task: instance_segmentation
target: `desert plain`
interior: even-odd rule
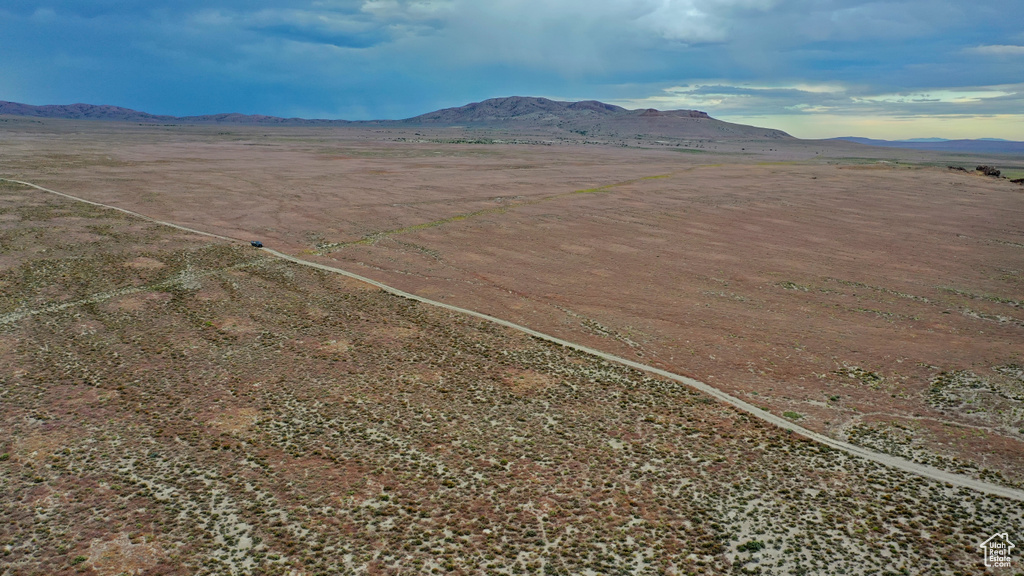
[[[0,126],[0,283],[0,574],[975,574],[985,572],[980,544],[998,531],[1024,540],[1024,502],[932,479],[821,445],[677,383],[470,317],[389,294],[366,284],[282,260],[248,245],[251,240],[303,260],[343,269],[420,296],[485,314],[697,380],[807,429],[874,452],[1024,492],[1024,186],[975,172],[976,164],[996,165],[1012,178],[1024,177],[1024,157],[981,157],[780,138],[698,138],[441,127],[165,126],[2,117]],[[220,240],[14,183],[18,180],[226,238]]]

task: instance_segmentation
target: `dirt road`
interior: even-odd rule
[[[269,248],[263,248],[264,252],[286,261],[345,276],[374,286],[394,295],[481,319],[513,329],[534,337],[669,379],[698,390],[772,425],[788,430],[849,454],[891,467],[955,486],[962,487],[997,496],[1024,501],[1024,491],[985,482],[873,451],[811,431],[789,420],[766,411],[700,381],[551,336],[508,321],[471,310],[436,301],[403,291],[374,280],[342,269],[304,260]],[[233,242],[244,242],[248,241],[207,232],[172,223],[154,219],[143,214],[95,202],[52,190],[27,182],[0,178],[4,181],[15,183],[92,205],[116,210],[153,222],[189,232]]]

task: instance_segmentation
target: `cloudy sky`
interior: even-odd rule
[[[723,119],[784,129],[800,137],[999,137],[1024,141],[1024,0],[250,0],[4,0],[0,5],[0,99],[35,104],[113,104],[160,114],[186,115],[225,112],[354,119],[400,118],[498,96],[542,96],[563,100],[596,99],[629,107],[696,108]]]

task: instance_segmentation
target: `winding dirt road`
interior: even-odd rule
[[[471,310],[436,301],[403,291],[374,280],[342,269],[304,260],[264,247],[262,251],[283,260],[351,278],[374,286],[394,295],[498,324],[537,338],[623,365],[666,378],[700,391],[772,425],[798,434],[835,449],[890,467],[951,485],[971,489],[984,493],[1024,502],[1024,491],[979,480],[966,476],[945,471],[874,451],[823,435],[805,428],[789,420],[766,411],[700,381],[571,342],[498,318]],[[155,223],[197,234],[232,242],[249,242],[239,239],[220,235],[156,219],[133,211],[88,200],[42,187],[29,182],[0,178],[0,181],[12,182],[66,198],[99,207],[116,210]]]

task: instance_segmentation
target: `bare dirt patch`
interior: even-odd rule
[[[510,388],[512,392],[518,396],[531,396],[540,393],[553,386],[556,382],[549,375],[531,371],[523,371],[515,370],[507,374],[502,381]]]
[[[153,270],[163,268],[166,266],[164,263],[149,257],[140,256],[125,264],[126,267],[140,269]]]
[[[115,576],[123,574],[135,575],[144,573],[148,570],[156,566],[164,555],[163,551],[153,544],[131,542],[129,534],[123,533],[116,538],[108,541],[93,540],[89,548],[85,565],[93,569],[101,576]]]
[[[17,440],[14,444],[14,456],[24,461],[45,461],[48,455],[63,448],[67,443],[67,434],[60,431],[48,429],[34,431]],[[30,417],[30,421],[34,420],[36,424],[41,424],[45,421]]]
[[[318,346],[318,349],[323,352],[331,354],[336,353],[343,353],[349,351],[351,344],[350,342],[344,339],[339,340],[337,339],[331,339],[323,342]]]
[[[260,412],[254,408],[234,408],[218,414],[210,423],[214,428],[222,432],[230,434],[237,434],[242,433],[250,429],[256,422]]]
[[[134,295],[122,297],[106,305],[122,310],[132,312],[140,312],[165,304],[170,300],[171,296],[166,293],[161,293],[146,292]]]

